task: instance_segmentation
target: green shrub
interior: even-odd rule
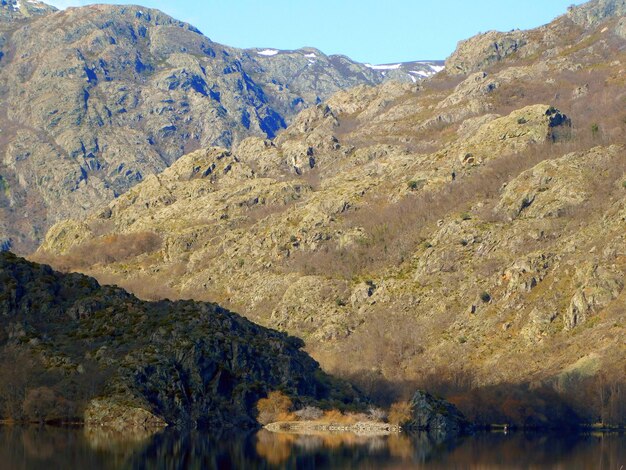
[[[485,303],[487,303],[491,301],[491,297],[489,293],[485,291],[480,294],[480,299]]]

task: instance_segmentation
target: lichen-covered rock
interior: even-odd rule
[[[131,431],[136,429],[141,430],[159,429],[167,426],[166,421],[150,412],[142,408],[118,404],[114,401],[109,399],[92,399],[88,405],[84,413],[84,421],[87,426],[98,426],[119,431]]]
[[[460,42],[456,50],[446,61],[446,69],[449,74],[465,74],[482,69],[516,52],[527,43],[524,33],[520,31],[515,31],[508,33],[502,33],[494,31],[490,31],[476,36],[465,41]]]
[[[452,404],[444,400],[435,397],[423,391],[416,391],[410,402],[411,412],[411,419],[404,423],[403,427],[410,430],[426,431],[435,435],[450,437],[460,434],[470,429],[470,423],[458,409]]]
[[[593,190],[594,180],[588,176],[595,166],[600,165],[608,159],[618,159],[623,149],[614,146],[608,149],[602,148],[596,148],[584,153],[569,154],[555,160],[548,160],[523,173],[507,185],[503,192],[496,210],[504,212],[509,218],[539,218],[558,217],[581,204],[589,197]]]
[[[577,273],[577,277],[583,284],[575,293],[571,300],[564,317],[565,329],[571,329],[583,323],[592,315],[610,303],[613,299],[617,298],[624,287],[624,281],[623,274],[614,267],[607,267],[594,264],[581,266]]]

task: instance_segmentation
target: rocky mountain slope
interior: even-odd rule
[[[62,275],[45,266],[35,265],[8,253],[0,253],[0,363],[3,378],[0,393],[0,417],[15,417],[12,398],[27,399],[22,407],[25,413],[34,413],[26,401],[34,394],[37,400],[34,419],[85,415],[86,422],[121,428],[137,425],[149,427],[170,424],[197,427],[250,426],[256,423],[254,406],[257,400],[271,391],[280,389],[303,401],[359,399],[351,388],[325,375],[314,360],[300,350],[303,344],[299,339],[260,327],[216,305],[187,301],[149,303],[140,300],[118,288],[101,286],[93,279],[77,274]]]
[[[0,6],[0,244],[24,254],[34,249],[49,226],[62,218],[83,214],[121,194],[146,177],[162,171],[182,155],[197,148],[213,145],[229,146],[252,134],[272,138],[301,110],[328,98],[336,91],[360,84],[377,84],[387,79],[385,71],[359,64],[343,56],[327,56],[313,48],[294,51],[241,50],[217,44],[191,26],[155,10],[132,6],[95,5],[58,11],[40,2],[5,0]],[[439,65],[414,63],[410,65],[411,74],[396,69],[390,78],[411,81],[433,73]]]
[[[322,105],[303,111],[276,139],[247,138],[233,148],[205,148],[186,155],[160,175],[151,177],[90,217],[61,222],[50,230],[36,257],[65,270],[77,269],[150,298],[162,296],[219,301],[262,323],[303,337],[311,354],[328,370],[356,380],[367,390],[388,397],[409,382],[452,396],[467,415],[545,424],[559,414],[575,413],[581,420],[623,421],[624,336],[626,251],[626,39],[622,1],[595,1],[574,9],[548,25],[531,31],[492,32],[464,41],[446,63],[446,71],[420,84],[387,83],[339,92]]]

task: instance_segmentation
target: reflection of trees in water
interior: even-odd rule
[[[308,436],[269,433],[265,431],[250,435],[209,435],[197,432],[181,433],[169,429],[155,435],[142,433],[128,434],[83,428],[23,427],[0,426],[0,468],[25,468],[37,470],[48,470],[52,468],[87,468],[91,470],[178,469],[288,469],[311,468],[322,469],[363,468],[390,469],[505,468],[510,469],[537,467],[618,469],[626,460],[626,437],[615,435],[583,435],[556,436],[533,434],[481,434],[453,441],[442,441],[423,434],[369,438],[346,434],[332,434]]]
[[[114,459],[95,452],[89,446],[84,436],[83,429],[68,427],[63,428],[46,426],[0,426],[0,468],[14,469],[23,468],[35,470],[47,470],[59,468],[83,468],[93,470],[108,470],[116,468]]]
[[[21,433],[21,439],[25,453],[34,459],[41,460],[47,460],[54,456],[55,449],[65,444],[65,437],[52,434],[51,433],[43,432],[38,428],[33,427],[23,430]]]
[[[290,434],[277,434],[264,430],[260,430],[256,436],[256,450],[259,456],[264,459],[269,463],[273,465],[278,465],[287,461],[291,455],[291,450],[294,444],[297,440],[297,436]],[[308,450],[313,450],[322,444],[312,441],[314,447]]]

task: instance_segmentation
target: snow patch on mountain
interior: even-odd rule
[[[278,50],[272,49],[264,49],[266,50],[258,51],[257,54],[264,56],[274,56],[278,54],[279,52]]]
[[[364,64],[365,66],[374,70],[395,70],[399,69],[402,65],[403,64],[386,64],[380,65]]]

